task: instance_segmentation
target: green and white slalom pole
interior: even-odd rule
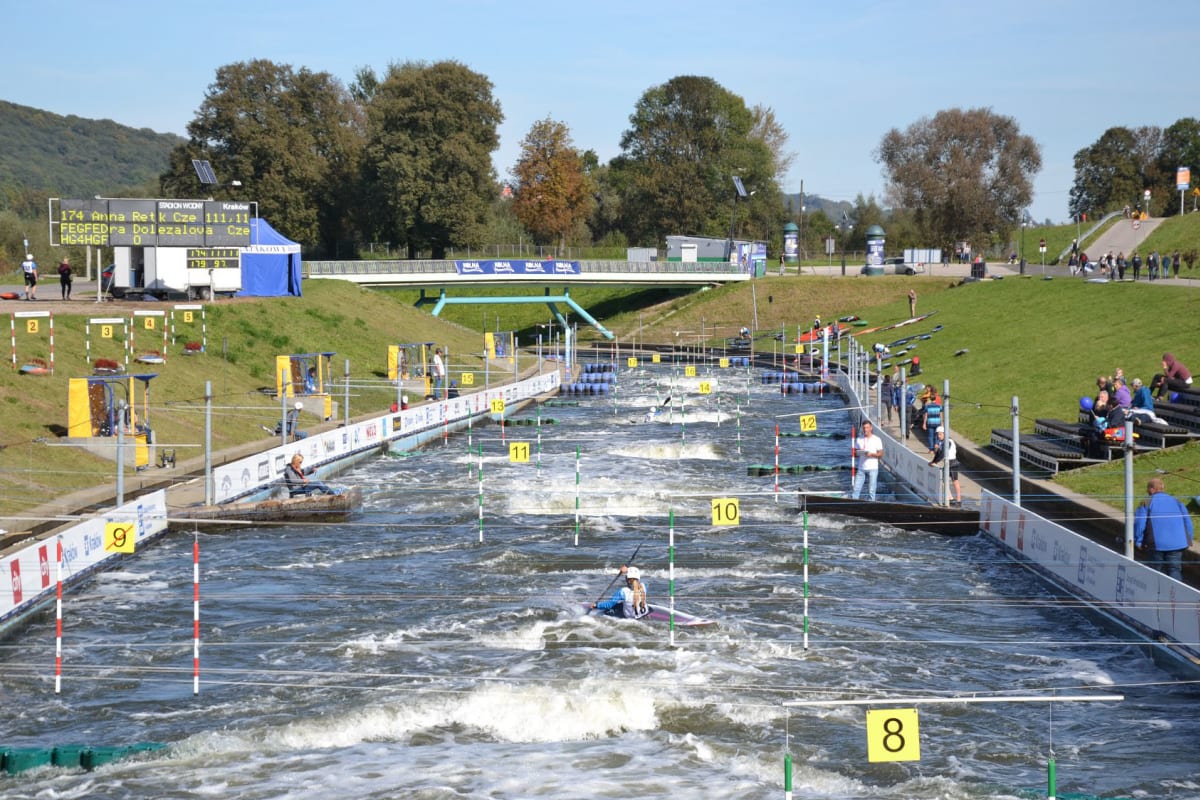
[[[474,462],[472,458],[473,453],[472,438],[472,425],[473,415],[468,411],[468,445],[467,452],[468,474],[470,478],[474,470]]]
[[[580,448],[578,444],[576,447],[576,464],[575,477],[576,481],[575,502],[575,525],[574,546],[578,547],[579,543],[580,519]]]
[[[784,764],[784,793],[785,800],[792,800],[793,795],[792,782],[792,757],[790,753],[785,753]]]
[[[478,446],[478,539],[479,543],[483,543],[484,539],[483,511],[484,506],[483,469],[482,442]]]
[[[540,408],[542,404],[538,403],[536,407],[536,444],[537,448],[536,463],[536,473],[540,478],[541,460],[541,438],[542,434]]]
[[[741,414],[740,410],[741,404],[737,401],[736,406],[737,432],[737,451],[740,456],[742,452],[741,445]]]
[[[802,555],[803,559],[803,649],[808,650],[809,624],[809,569],[808,518],[806,497],[802,494],[803,510],[802,519],[803,541]]]
[[[675,532],[673,508],[669,513],[669,611],[670,615],[669,628],[670,645],[675,646],[675,594],[674,561],[675,550],[674,539]]]

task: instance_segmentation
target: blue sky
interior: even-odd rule
[[[1075,153],[1113,126],[1168,125],[1185,116],[1200,116],[1194,49],[1200,30],[1200,3],[1190,0],[1148,4],[1102,0],[1011,0],[1005,3],[939,0],[847,0],[843,2],[618,0],[596,3],[448,0],[429,3],[292,0],[288,2],[83,2],[64,0],[56,3],[9,3],[4,13],[6,33],[0,52],[0,99],[52,111],[183,135],[220,65],[259,58],[327,72],[348,84],[361,65],[383,71],[392,62],[454,59],[489,77],[505,116],[495,163],[500,177],[509,173],[519,153],[519,143],[534,122],[548,116],[568,124],[579,149],[594,149],[604,162],[616,155],[633,106],[646,89],[685,73],[711,77],[748,103],[773,107],[797,157],[782,187],[849,201],[860,193],[883,198],[883,178],[873,154],[884,134],[947,108],[987,107],[1016,119],[1022,131],[1041,144],[1043,160],[1030,213],[1038,220],[1065,221]]]

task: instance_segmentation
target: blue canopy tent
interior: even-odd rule
[[[242,249],[241,261],[242,273],[242,288],[236,296],[301,296],[301,246],[280,234],[263,219],[254,217],[251,221],[250,245]]]

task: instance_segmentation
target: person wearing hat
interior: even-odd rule
[[[24,276],[25,294],[25,299],[28,301],[36,300],[36,288],[38,280],[38,269],[32,253],[27,253],[25,260],[21,264],[22,271]]]
[[[287,415],[287,435],[295,440],[299,440],[307,438],[307,433],[298,429],[300,412],[304,409],[303,402],[297,401]],[[275,435],[279,435],[280,431],[278,422],[275,431]]]
[[[60,278],[60,285],[62,300],[70,300],[73,280],[73,269],[69,262],[69,258],[64,256],[58,267],[58,271]]]
[[[321,481],[311,480],[307,477],[307,473],[303,466],[303,456],[299,453],[295,453],[288,464],[284,469],[284,481],[289,493],[289,497],[303,496],[318,492],[326,494],[339,494]]]
[[[618,589],[609,600],[591,604],[592,608],[603,611],[608,615],[634,619],[642,617],[649,613],[646,588],[642,583],[640,569],[633,566],[622,566],[620,572],[624,574],[626,581],[626,586]]]
[[[959,466],[957,458],[956,445],[952,439],[946,439],[944,426],[936,426],[936,446],[933,457],[929,463],[929,467],[938,467],[943,461],[947,462],[950,477],[953,483],[955,499],[949,503],[952,505],[961,506],[961,491],[959,479]]]

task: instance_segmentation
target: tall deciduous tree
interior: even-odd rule
[[[1140,202],[1145,179],[1137,163],[1138,144],[1133,131],[1125,127],[1113,127],[1104,132],[1095,143],[1077,152],[1074,157],[1075,179],[1070,192],[1069,209],[1073,218],[1086,213],[1099,216],[1103,213]]]
[[[316,73],[263,59],[221,66],[194,119],[188,125],[189,142],[172,150],[168,171],[159,178],[161,192],[170,197],[195,197],[202,194],[258,200],[260,215],[285,234],[311,249],[331,251],[337,239],[347,235],[358,158],[363,144],[361,118],[344,87],[326,72]],[[241,181],[241,189],[201,186],[190,162],[196,158],[208,159],[222,182]]]
[[[658,246],[669,234],[694,234],[724,237],[732,214],[749,231],[761,236],[782,219],[783,211],[771,153],[763,139],[752,135],[755,120],[742,99],[708,77],[680,76],[644,92],[630,118],[631,126],[621,137],[622,154],[612,161],[611,183],[622,190],[622,225],[631,243]],[[734,203],[733,175],[739,175],[749,191],[756,192],[749,202]]]
[[[483,243],[488,211],[497,189],[490,155],[500,144],[497,129],[503,117],[499,103],[492,96],[492,82],[453,60],[430,64],[414,62],[390,66],[384,79],[375,83],[373,74],[360,71],[359,86],[371,87],[367,109],[368,139],[364,162],[364,177],[375,212],[376,232],[405,245],[411,258],[420,250],[430,249],[434,258],[442,258],[449,246],[477,246]]]
[[[513,170],[516,181],[513,204],[513,212],[540,245],[557,240],[561,247],[568,233],[587,218],[594,204],[591,182],[585,172],[582,157],[574,146],[567,125],[548,118],[534,123],[521,145],[521,154]]]
[[[912,212],[915,226],[932,243],[947,246],[956,241],[990,241],[996,234],[1003,235],[1018,225],[1032,197],[1032,179],[1041,166],[1040,148],[1031,137],[1021,134],[1015,120],[984,108],[967,110],[951,109],[939,112],[933,117],[919,120],[903,132],[893,129],[883,136],[877,155],[887,180],[889,200]]]
[[[787,150],[789,135],[778,121],[772,108],[758,104],[752,108],[753,121],[750,137],[761,142],[771,154],[773,174],[777,182],[783,182],[787,173],[795,159],[796,153]]]
[[[1176,213],[1179,207],[1175,177],[1177,168],[1182,167],[1189,168],[1191,175],[1191,186],[1196,187],[1200,182],[1200,120],[1193,118],[1184,118],[1177,121],[1163,131],[1162,151],[1159,160],[1160,171],[1166,180],[1164,195],[1171,199],[1164,207],[1168,213]]]

